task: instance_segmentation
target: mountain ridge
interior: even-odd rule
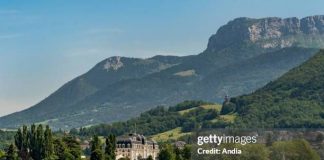
[[[314,54],[316,49],[324,46],[324,35],[321,34],[322,29],[317,29],[320,34],[301,34],[285,37],[276,37],[266,41],[258,39],[257,41],[247,41],[243,39],[247,36],[240,37],[234,36],[232,40],[226,40],[226,36],[219,33],[225,33],[222,28],[231,28],[231,21],[219,29],[216,34],[211,36],[207,45],[207,49],[200,54],[182,57],[172,56],[156,56],[146,59],[119,57],[110,57],[100,62],[86,73],[72,80],[59,89],[44,100],[28,109],[23,111],[5,116],[0,118],[0,127],[17,127],[22,124],[33,123],[46,123],[52,125],[54,129],[63,128],[79,127],[79,126],[127,119],[136,115],[157,105],[170,105],[178,103],[187,99],[196,99],[219,101],[227,94],[222,91],[214,91],[218,94],[208,92],[211,96],[204,94],[209,87],[203,83],[209,77],[214,77],[219,78],[214,80],[217,84],[211,83],[213,88],[221,88],[223,83],[228,83],[228,79],[232,79],[228,85],[228,90],[233,90],[233,96],[251,92],[268,82],[278,77],[284,72],[305,61]],[[265,61],[270,65],[266,67],[259,67],[257,72],[252,76],[245,76],[245,80],[249,85],[245,89],[241,89],[239,78],[233,79],[231,74],[237,74],[237,70],[243,68],[240,74],[250,73],[251,68],[244,68],[244,65],[248,63],[250,59],[276,52],[278,53],[269,61]],[[241,24],[234,24],[237,26],[249,26],[258,24],[260,26],[266,19],[248,19],[240,18],[232,21],[240,21]],[[311,23],[312,18],[306,18],[311,29],[313,25],[324,28],[322,21]],[[290,53],[296,53],[293,58],[280,54],[286,48],[291,48],[286,55]],[[282,40],[293,42],[294,45],[277,45],[277,42]],[[224,68],[231,66],[237,66],[229,74]],[[271,63],[281,58],[287,63]],[[263,47],[264,44],[276,44],[275,47]],[[324,16],[312,16],[316,19],[324,20]],[[251,67],[259,65],[257,61],[252,61]],[[266,76],[266,71],[273,72],[272,76]],[[219,39],[224,38],[221,43],[227,45],[219,45]],[[304,39],[314,39],[312,44]],[[256,80],[263,83],[252,84]],[[217,77],[217,74],[221,74],[225,77]],[[272,27],[274,23],[270,23]]]
[[[274,43],[261,43],[259,47],[266,48],[277,48],[290,47],[294,45],[299,45],[295,42],[284,38],[291,35],[303,34],[306,35],[323,34],[324,30],[322,26],[324,25],[324,15],[317,15],[315,16],[310,16],[300,19],[295,17],[287,18],[272,17],[256,19],[252,18],[243,17],[234,19],[223,26],[217,31],[217,33],[211,36],[206,50],[207,51],[215,52],[219,48],[221,49],[233,44],[246,41],[255,42],[265,41],[266,40],[282,38],[281,41]]]

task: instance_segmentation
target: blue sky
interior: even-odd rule
[[[307,1],[303,0],[177,0],[65,0],[31,0],[27,1],[15,0],[0,0],[0,116],[27,108],[43,99],[63,84],[88,70],[98,62],[110,56],[117,55],[135,57],[149,57],[157,54],[170,55],[180,55],[197,54],[205,49],[209,36],[217,31],[220,26],[237,17],[252,17],[256,18],[273,16],[284,17],[303,17],[311,15],[324,14],[324,1],[320,0]]]

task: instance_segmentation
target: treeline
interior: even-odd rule
[[[221,120],[214,123],[208,121],[219,117],[219,112],[214,109],[205,109],[198,107],[207,103],[200,101],[186,101],[175,106],[167,108],[162,106],[152,109],[141,114],[139,117],[130,119],[130,120],[123,122],[118,122],[110,124],[102,124],[94,126],[88,128],[72,129],[70,133],[75,135],[84,136],[90,136],[97,135],[106,136],[110,134],[113,134],[118,136],[134,132],[136,131],[137,133],[147,135],[152,135],[164,132],[178,127],[182,127],[182,132],[190,132],[198,128],[225,127],[229,124]],[[180,114],[179,111],[187,109],[194,108],[194,107],[198,108],[191,110],[184,114]]]
[[[18,129],[14,137],[14,143],[7,148],[6,153],[3,157],[7,160],[19,160],[17,159],[26,160],[31,160],[29,159],[38,160],[77,160],[81,159],[81,155],[82,151],[81,152],[80,144],[75,137],[69,136],[63,136],[62,138],[54,137],[51,130],[48,125],[44,128],[41,124],[37,126],[33,124],[29,128],[26,126],[22,126],[24,127]]]

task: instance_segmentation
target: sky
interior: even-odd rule
[[[27,1],[17,0],[0,0],[0,116],[8,114],[25,109],[37,103],[48,96],[65,83],[79,75],[83,74],[97,63],[110,56],[121,56],[146,58],[155,55],[180,55],[198,54],[205,49],[210,36],[215,33],[220,26],[237,17],[250,17],[254,18],[269,17],[301,17],[324,14],[324,0],[313,0],[309,1],[303,0],[67,0],[31,0]]]

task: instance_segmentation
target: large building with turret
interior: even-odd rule
[[[138,160],[147,159],[150,155],[155,160],[159,159],[158,158],[159,151],[159,147],[157,143],[156,142],[152,140],[148,140],[145,136],[137,134],[129,134],[128,136],[124,136],[120,137],[117,138],[116,151],[116,160],[120,160],[119,159],[128,157],[131,160]]]

